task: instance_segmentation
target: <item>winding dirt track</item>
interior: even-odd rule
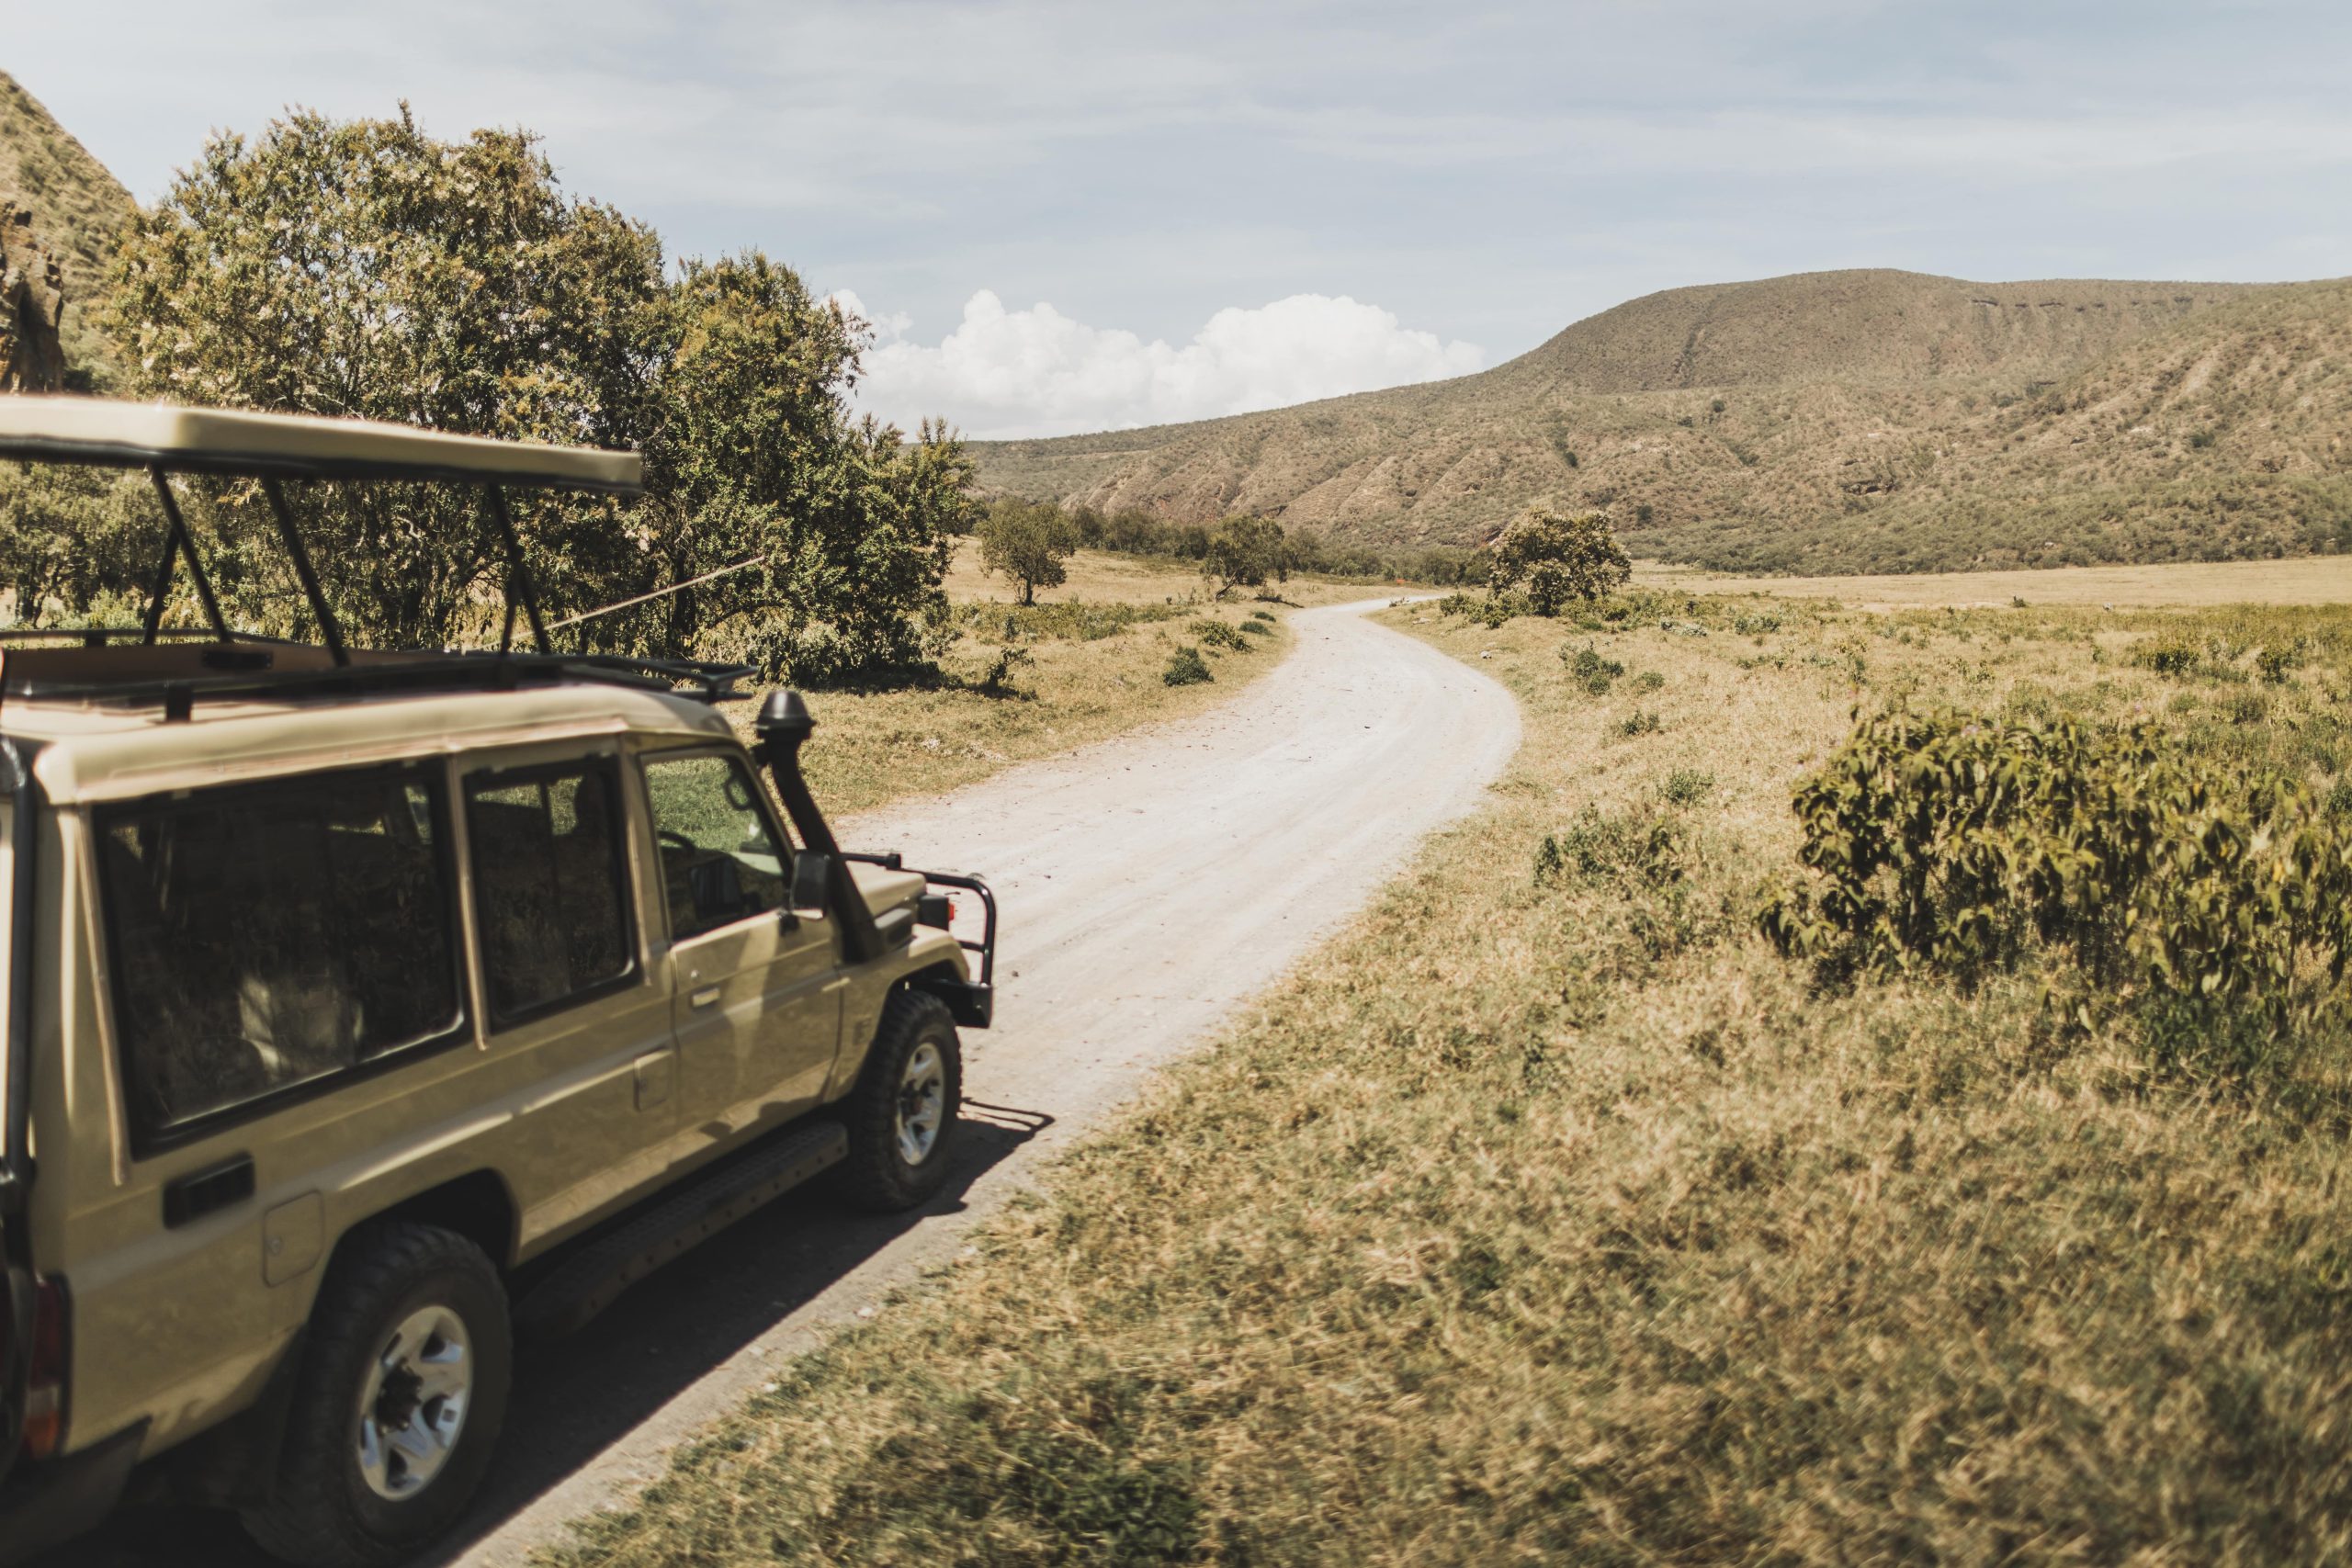
[[[998,1028],[968,1034],[963,1163],[946,1193],[919,1215],[869,1220],[785,1200],[638,1287],[583,1333],[525,1362],[500,1468],[444,1562],[507,1565],[659,1472],[668,1450],[773,1378],[775,1368],[965,1245],[966,1233],[1029,1179],[1057,1148],[1102,1123],[1159,1066],[1201,1043],[1236,1004],[1267,986],[1391,877],[1422,835],[1473,808],[1519,743],[1517,706],[1499,685],[1420,644],[1365,621],[1362,604],[1297,613],[1297,646],[1282,665],[1216,711],[1020,768],[947,797],[905,803],[840,826],[845,845],[904,851],[910,864],[985,871],[1003,907]],[[251,1562],[232,1525],[176,1511],[126,1517],[78,1565]]]

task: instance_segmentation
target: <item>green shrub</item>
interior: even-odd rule
[[[1659,716],[1652,710],[1636,710],[1621,720],[1614,727],[1615,732],[1622,737],[1632,738],[1657,732],[1661,727]]]
[[[1669,803],[1679,806],[1695,804],[1711,791],[1715,782],[1713,773],[1687,769],[1677,769],[1668,775],[1661,790],[1662,797]]]
[[[1258,609],[1250,612],[1247,620],[1253,623],[1261,623],[1269,627],[1276,624],[1277,618],[1272,612],[1262,609]]]
[[[1563,886],[1578,882],[1611,880],[1629,887],[1640,885],[1661,886],[1681,880],[1685,874],[1685,845],[1681,832],[1671,818],[1632,813],[1608,815],[1588,804],[1567,828],[1544,838],[1533,858],[1533,881],[1537,886]]]
[[[1784,953],[1814,957],[1831,971],[1932,969],[1971,980],[2038,953],[2075,974],[2070,1021],[2087,1027],[2099,1015],[2124,1009],[2177,1032],[2192,1013],[2241,1031],[2250,1017],[2279,1040],[2346,1013],[2346,962],[2352,953],[2352,826],[2312,788],[2231,758],[2190,754],[2156,724],[2095,730],[2067,719],[2036,727],[1945,709],[1919,715],[1896,707],[1866,719],[1794,795],[1807,878],[1769,900],[1760,925]]]
[[[1606,695],[1614,681],[1624,673],[1623,663],[1604,657],[1590,643],[1572,649],[1564,646],[1559,653],[1571,677],[1589,694],[1596,696]]]
[[[1180,645],[1161,675],[1166,685],[1174,686],[1214,681],[1213,673],[1196,645]]]
[[[1657,671],[1645,671],[1634,676],[1631,683],[1634,691],[1644,693],[1653,693],[1662,689],[1666,683],[1665,676]]]
[[[1191,622],[1187,628],[1204,646],[1227,650],[1248,651],[1252,645],[1232,625],[1212,618],[1200,618]]]
[[[2194,672],[2202,660],[2202,649],[2196,644],[2183,639],[2168,638],[2143,642],[2132,649],[2132,661],[2158,674],[2172,677],[2183,677]]]
[[[2257,674],[2266,683],[2283,684],[2288,681],[2290,672],[2302,662],[2302,653],[2301,648],[2290,645],[2283,648],[2265,647],[2257,652],[2256,660]]]

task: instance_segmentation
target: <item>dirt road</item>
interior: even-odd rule
[[[874,1221],[786,1200],[639,1287],[580,1336],[537,1354],[522,1371],[501,1467],[447,1562],[506,1565],[659,1472],[668,1449],[775,1377],[774,1369],[842,1323],[880,1309],[888,1291],[957,1253],[971,1227],[1033,1177],[1052,1152],[1102,1122],[1158,1066],[1201,1043],[1233,1006],[1264,987],[1392,876],[1420,836],[1473,807],[1518,745],[1517,707],[1499,685],[1341,605],[1298,613],[1296,648],[1282,666],[1212,713],[1021,768],[947,798],[904,804],[841,826],[847,846],[905,851],[910,864],[983,871],[999,891],[1004,917],[998,1028],[968,1035],[964,1162],[947,1193],[920,1214]],[[74,1563],[119,1565],[251,1561],[232,1525],[175,1510],[127,1517]]]

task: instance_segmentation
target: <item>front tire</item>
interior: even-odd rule
[[[313,1313],[281,1448],[281,1462],[271,1499],[242,1515],[246,1529],[267,1553],[301,1568],[380,1568],[405,1559],[450,1526],[469,1502],[489,1464],[506,1410],[512,1374],[512,1334],[506,1298],[496,1270],[475,1245],[446,1228],[391,1221],[355,1234],[341,1250]]]
[[[849,1201],[876,1213],[891,1213],[918,1206],[938,1193],[948,1174],[961,1089],[960,1043],[951,1014],[938,998],[904,988],[893,994],[886,1007],[857,1085],[843,1108],[850,1148],[837,1183]]]

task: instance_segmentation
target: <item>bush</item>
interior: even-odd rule
[[[1635,691],[1643,693],[1653,693],[1662,689],[1666,683],[1665,676],[1657,671],[1645,671],[1634,677],[1631,684]]]
[[[1636,710],[1614,725],[1615,732],[1622,737],[1632,738],[1655,733],[1660,729],[1661,722],[1657,713],[1647,710]]]
[[[1182,645],[1176,649],[1162,675],[1163,683],[1174,686],[1214,681],[1213,673],[1196,645]]]
[[[1668,818],[1634,814],[1605,815],[1588,804],[1569,826],[1556,834],[1546,834],[1533,856],[1533,882],[1539,887],[1566,886],[1573,882],[1608,879],[1628,887],[1643,885],[1657,887],[1679,881],[1685,874],[1685,848],[1680,829]]]
[[[1932,969],[1971,980],[2039,953],[2079,976],[2066,1009],[2079,1026],[2120,1008],[2144,1017],[2256,1018],[2275,1037],[2345,1015],[2346,961],[2352,947],[2352,830],[2313,789],[2229,760],[2186,754],[2154,724],[2096,731],[2066,719],[2038,728],[1942,709],[1920,716],[1896,707],[1865,720],[1794,795],[1809,879],[1779,892],[1761,911],[1761,927],[1785,953],[1814,957],[1831,971]]]
[[[2197,670],[2203,658],[2203,650],[2196,644],[2183,639],[2169,638],[2150,640],[2134,646],[2131,654],[2132,662],[2161,675],[2177,678],[2189,675]]]
[[[1590,643],[1573,649],[1562,647],[1561,656],[1572,678],[1592,696],[1607,695],[1614,680],[1624,673],[1623,663],[1604,658]]]
[[[1669,773],[1661,790],[1662,798],[1676,806],[1689,806],[1704,797],[1713,787],[1715,781],[1713,773],[1690,769],[1679,769]]]
[[[1246,652],[1253,646],[1235,627],[1219,620],[1204,617],[1192,621],[1187,629],[1206,647]]]

